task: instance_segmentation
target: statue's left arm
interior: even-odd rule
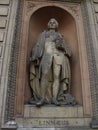
[[[45,31],[41,33],[38,39],[36,44],[35,45],[35,46],[32,51],[32,56],[31,60],[33,61],[37,60],[41,58],[43,54],[43,51],[45,39]]]
[[[69,57],[71,57],[71,51],[66,42],[63,36],[61,34],[60,36],[62,40],[62,47],[65,54],[66,55]]]
[[[68,55],[66,56],[71,57],[71,51],[66,42],[65,41],[64,39],[64,43],[65,55]]]

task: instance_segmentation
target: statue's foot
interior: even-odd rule
[[[55,99],[53,99],[53,104],[57,105],[55,106],[60,106],[60,103]]]
[[[35,105],[36,103],[36,102],[32,97],[28,102],[28,104]]]
[[[41,99],[40,101],[36,103],[36,106],[40,107],[41,106],[44,104],[44,99]]]

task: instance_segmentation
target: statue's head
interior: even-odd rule
[[[51,18],[48,23],[48,29],[57,29],[58,27],[58,23],[56,19],[52,18]]]

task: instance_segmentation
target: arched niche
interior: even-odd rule
[[[66,11],[63,9],[59,7],[51,6],[45,6],[47,7],[43,7],[35,11],[32,15],[29,22],[28,42],[27,60],[29,59],[30,55],[32,49],[36,43],[38,37],[41,32],[47,29],[47,24],[50,18],[54,18],[58,21],[59,25],[58,31],[63,35],[70,48],[72,52],[72,57],[70,61],[71,63],[72,79],[71,88],[71,92],[74,97],[75,97],[77,102],[82,105],[82,91],[81,82],[80,67],[79,58],[78,45],[77,41],[78,42],[77,36],[76,25],[75,21],[71,14],[70,14]],[[26,103],[31,96],[32,95],[31,92],[28,82],[29,81],[26,81],[25,96],[25,101]],[[28,68],[27,66],[27,71],[25,72],[28,72]],[[27,77],[26,79],[28,79]]]

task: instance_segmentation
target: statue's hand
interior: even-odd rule
[[[30,57],[30,62],[34,64],[35,66],[39,66],[39,58],[35,58],[37,59]]]
[[[33,61],[37,60],[31,57],[30,58],[30,62],[35,62]]]
[[[59,45],[58,44],[57,49],[64,51],[65,51],[64,47],[61,45]]]
[[[39,66],[39,62],[40,63],[38,58],[37,60],[36,58],[35,65],[35,66]]]

